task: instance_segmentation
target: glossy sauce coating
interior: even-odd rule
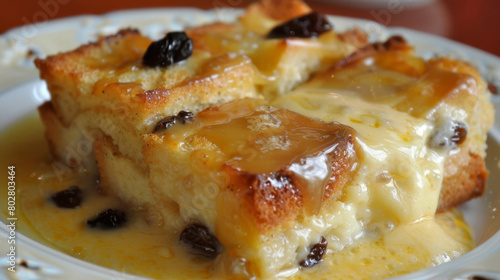
[[[308,118],[290,111],[265,105],[260,100],[244,99],[231,102],[218,107],[200,112],[195,118],[194,123],[183,126],[173,127],[164,137],[182,139],[203,138],[214,144],[222,152],[223,162],[222,167],[231,177],[231,184],[241,192],[253,193],[252,186],[258,189],[274,188],[284,190],[283,183],[288,186],[289,193],[273,194],[280,196],[292,196],[297,197],[286,204],[296,204],[300,208],[303,204],[307,213],[312,214],[318,212],[325,198],[332,196],[338,198],[347,179],[353,174],[357,160],[354,139],[354,132],[351,128],[334,122],[328,123]],[[289,199],[284,197],[275,201],[267,201],[272,204],[278,203],[280,207],[288,207],[278,201]],[[298,211],[297,207],[289,210]],[[283,175],[289,179],[283,180]]]

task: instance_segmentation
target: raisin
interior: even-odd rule
[[[51,199],[58,207],[63,208],[70,208],[72,209],[80,205],[82,200],[82,193],[81,189],[77,186],[71,186],[70,188],[60,191],[54,194],[50,197]]]
[[[153,130],[153,134],[154,133],[165,130],[170,127],[177,123],[185,124],[190,119],[194,117],[194,114],[188,111],[181,111],[175,116],[170,116],[163,119],[159,121]]]
[[[498,91],[497,88],[494,84],[490,83],[488,83],[488,88],[492,94],[496,95],[497,93],[498,95]]]
[[[468,131],[467,132],[467,127],[464,123],[456,121],[449,121],[439,127],[437,131],[434,133],[430,139],[433,147],[438,148],[453,148],[462,143],[466,140],[467,135]]]
[[[472,276],[471,276],[467,279],[474,280],[493,280],[495,279],[484,276],[478,275],[474,275]]]
[[[27,268],[29,268],[28,262],[27,261],[23,259],[23,261],[22,259],[19,263],[20,266]]]
[[[402,46],[406,46],[407,44],[406,40],[401,36],[399,35],[394,35],[389,38],[384,42],[377,42],[373,43],[367,47],[369,50],[370,46],[374,50],[378,52],[382,51],[395,50]]]
[[[398,35],[394,35],[387,39],[383,44],[383,46],[386,50],[395,49],[399,46],[405,46],[407,43],[405,39],[402,36]]]
[[[175,124],[176,120],[176,116],[169,116],[159,121],[153,130],[153,133],[157,133],[156,132],[165,130]]]
[[[320,242],[312,246],[312,247],[310,251],[305,260],[301,261],[299,264],[300,266],[305,268],[309,268],[321,262],[326,252],[328,243],[326,239],[322,236],[321,235]]]
[[[193,113],[192,113],[188,111],[180,111],[176,117],[176,120],[180,122],[181,124],[185,124],[189,119],[194,117]]]
[[[166,67],[173,64],[186,59],[191,56],[193,49],[193,41],[187,36],[185,32],[170,32],[162,39],[154,42],[150,44],[143,57],[143,64],[147,66],[154,67],[160,66],[161,67]]]
[[[460,122],[454,122],[453,125],[453,132],[454,132],[450,139],[451,141],[457,145],[458,145],[464,142],[466,138],[467,134],[467,129],[466,125]]]
[[[126,218],[126,214],[122,211],[114,209],[108,209],[96,215],[96,217],[87,221],[86,224],[92,228],[107,229],[113,229],[118,228],[122,226],[126,223],[127,219]]]
[[[291,37],[306,38],[317,37],[323,33],[333,29],[332,25],[322,13],[313,12],[306,15],[292,19],[289,21],[279,25],[273,28],[268,34],[265,38],[272,39],[282,39]]]
[[[222,246],[216,237],[210,233],[209,229],[205,226],[201,224],[196,223],[192,224],[182,231],[180,237],[180,241],[188,246],[193,254],[204,257],[208,259],[215,259],[221,252],[221,246]]]

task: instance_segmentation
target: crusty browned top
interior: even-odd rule
[[[253,70],[249,59],[241,56],[231,56],[224,54],[213,56],[201,51],[194,51],[192,56],[182,62],[165,68],[157,67],[148,67],[142,64],[142,57],[152,41],[135,30],[123,30],[112,36],[101,38],[97,42],[88,44],[70,52],[62,53],[43,59],[37,59],[35,62],[40,71],[41,78],[46,80],[52,97],[53,105],[57,114],[65,124],[69,124],[75,115],[83,111],[104,108],[126,116],[136,116],[137,121],[147,121],[156,115],[160,118],[177,110],[179,106],[184,108],[193,107],[194,112],[203,109],[208,105],[220,103],[221,98],[227,100],[232,99],[225,95],[243,96],[254,95]],[[225,71],[228,67],[232,71]]]
[[[226,186],[241,203],[246,211],[254,220],[254,224],[258,229],[265,231],[273,227],[294,220],[300,212],[309,215],[317,213],[326,200],[340,198],[344,186],[356,171],[354,167],[358,160],[355,145],[354,129],[336,122],[326,123],[317,119],[312,119],[285,109],[272,107],[254,99],[240,99],[215,107],[209,108],[197,114],[191,124],[175,125],[164,132],[166,137],[172,139],[182,139],[183,135],[190,135],[185,141],[196,138],[206,140],[217,147],[212,158],[220,158],[220,171],[229,175]]]
[[[308,13],[312,11],[311,9],[307,4],[300,0],[262,0],[254,3],[250,5],[247,9],[250,13],[255,9],[262,15],[277,21],[281,21],[281,22],[289,20],[293,18],[301,16]]]

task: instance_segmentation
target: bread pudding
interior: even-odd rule
[[[386,263],[395,260],[392,249],[401,247],[404,254],[419,256],[417,268],[438,264],[464,253],[470,248],[459,241],[455,230],[450,230],[440,221],[452,212],[445,212],[483,193],[488,173],[484,164],[486,135],[493,123],[493,111],[486,85],[476,70],[467,63],[447,58],[435,58],[427,61],[415,55],[412,47],[400,36],[391,37],[387,41],[368,44],[366,35],[356,28],[339,35],[325,16],[314,12],[301,1],[263,0],[251,5],[236,23],[217,23],[170,33],[158,41],[153,41],[134,30],[126,30],[71,51],[35,61],[51,93],[51,100],[40,107],[40,115],[46,128],[46,137],[52,153],[58,160],[56,176],[64,177],[67,169],[91,176],[98,174],[100,195],[116,196],[132,209],[139,209],[146,220],[152,220],[163,229],[179,236],[174,242],[194,258],[209,264],[213,278],[254,279],[322,277],[342,276],[336,267],[339,263],[346,267],[375,254],[386,256]],[[70,151],[83,139],[91,139],[93,149],[86,158],[76,157]],[[402,261],[385,274],[369,274],[368,278],[395,275],[405,272],[408,266]],[[431,231],[437,241],[420,242],[411,235],[417,233],[428,239]],[[354,248],[359,251],[351,258],[345,255]],[[87,225],[99,225],[100,221],[92,220]]]

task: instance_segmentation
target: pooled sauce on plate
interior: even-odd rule
[[[154,219],[144,219],[144,209],[132,209],[110,194],[99,194],[98,179],[84,173],[70,172],[60,179],[54,171],[43,133],[44,129],[37,115],[31,115],[3,131],[0,136],[1,160],[2,166],[16,165],[16,171],[18,230],[28,237],[72,256],[116,270],[116,276],[126,273],[161,279],[222,279],[221,275],[215,275],[212,269],[213,262],[191,255],[179,244],[179,232],[169,232],[156,225]],[[452,211],[431,217],[425,217],[415,221],[400,224],[380,237],[366,236],[359,236],[352,245],[344,247],[329,247],[329,251],[321,264],[295,273],[292,279],[362,279],[385,278],[418,270],[450,260],[473,248],[474,244],[470,235],[470,230],[458,212]],[[86,221],[93,218],[99,213],[110,208],[123,210],[127,216],[127,222],[120,228],[103,230],[87,226]],[[82,191],[82,204],[72,209],[57,207],[50,198],[54,193],[77,185]],[[0,199],[6,201],[6,192],[1,192]],[[5,221],[7,214],[4,209],[1,220]]]

